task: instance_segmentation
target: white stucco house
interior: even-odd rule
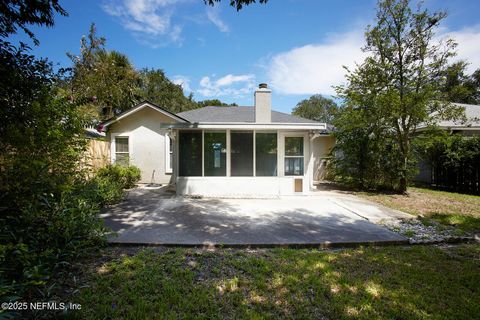
[[[271,107],[271,91],[266,84],[260,84],[254,93],[254,107],[220,107],[212,106],[174,114],[149,102],[144,102],[102,124],[111,145],[111,161],[121,163],[128,162],[140,168],[142,173],[141,183],[170,184],[175,188],[178,195],[193,195],[227,197],[233,196],[254,197],[305,194],[313,190],[315,183],[322,179],[325,163],[325,159],[334,143],[326,124],[275,111]]]

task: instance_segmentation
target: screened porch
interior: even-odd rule
[[[178,132],[178,177],[266,177],[289,176],[303,176],[305,164],[305,144],[304,133],[280,134],[276,131],[250,130],[186,130]]]

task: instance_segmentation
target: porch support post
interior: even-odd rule
[[[226,158],[226,176],[229,177],[231,176],[231,141],[230,134],[231,130],[227,128],[226,133],[226,147],[227,151]]]

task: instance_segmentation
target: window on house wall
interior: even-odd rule
[[[166,152],[165,157],[165,172],[168,173],[172,173],[173,171],[173,143],[172,139],[168,136],[167,135],[165,141],[166,145],[165,152]]]
[[[204,134],[204,176],[226,176],[226,132],[210,132],[206,131]]]
[[[304,175],[304,141],[303,137],[285,137],[285,175],[290,176]]]
[[[231,131],[230,140],[231,138],[231,176],[253,176],[253,131]]]
[[[126,137],[117,136],[116,138],[115,136],[115,163],[120,165],[127,166],[129,165],[129,139],[130,138]]]
[[[202,176],[202,131],[181,131],[179,134],[179,176]]]
[[[277,133],[268,133],[256,132],[255,137],[255,149],[256,176],[277,176]]]

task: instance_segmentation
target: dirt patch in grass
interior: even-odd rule
[[[389,194],[362,192],[357,193],[357,195],[371,201],[415,215],[434,220],[444,225],[450,226],[454,226],[466,232],[480,232],[480,196],[476,196],[418,188],[410,188],[407,195],[395,194]]]

